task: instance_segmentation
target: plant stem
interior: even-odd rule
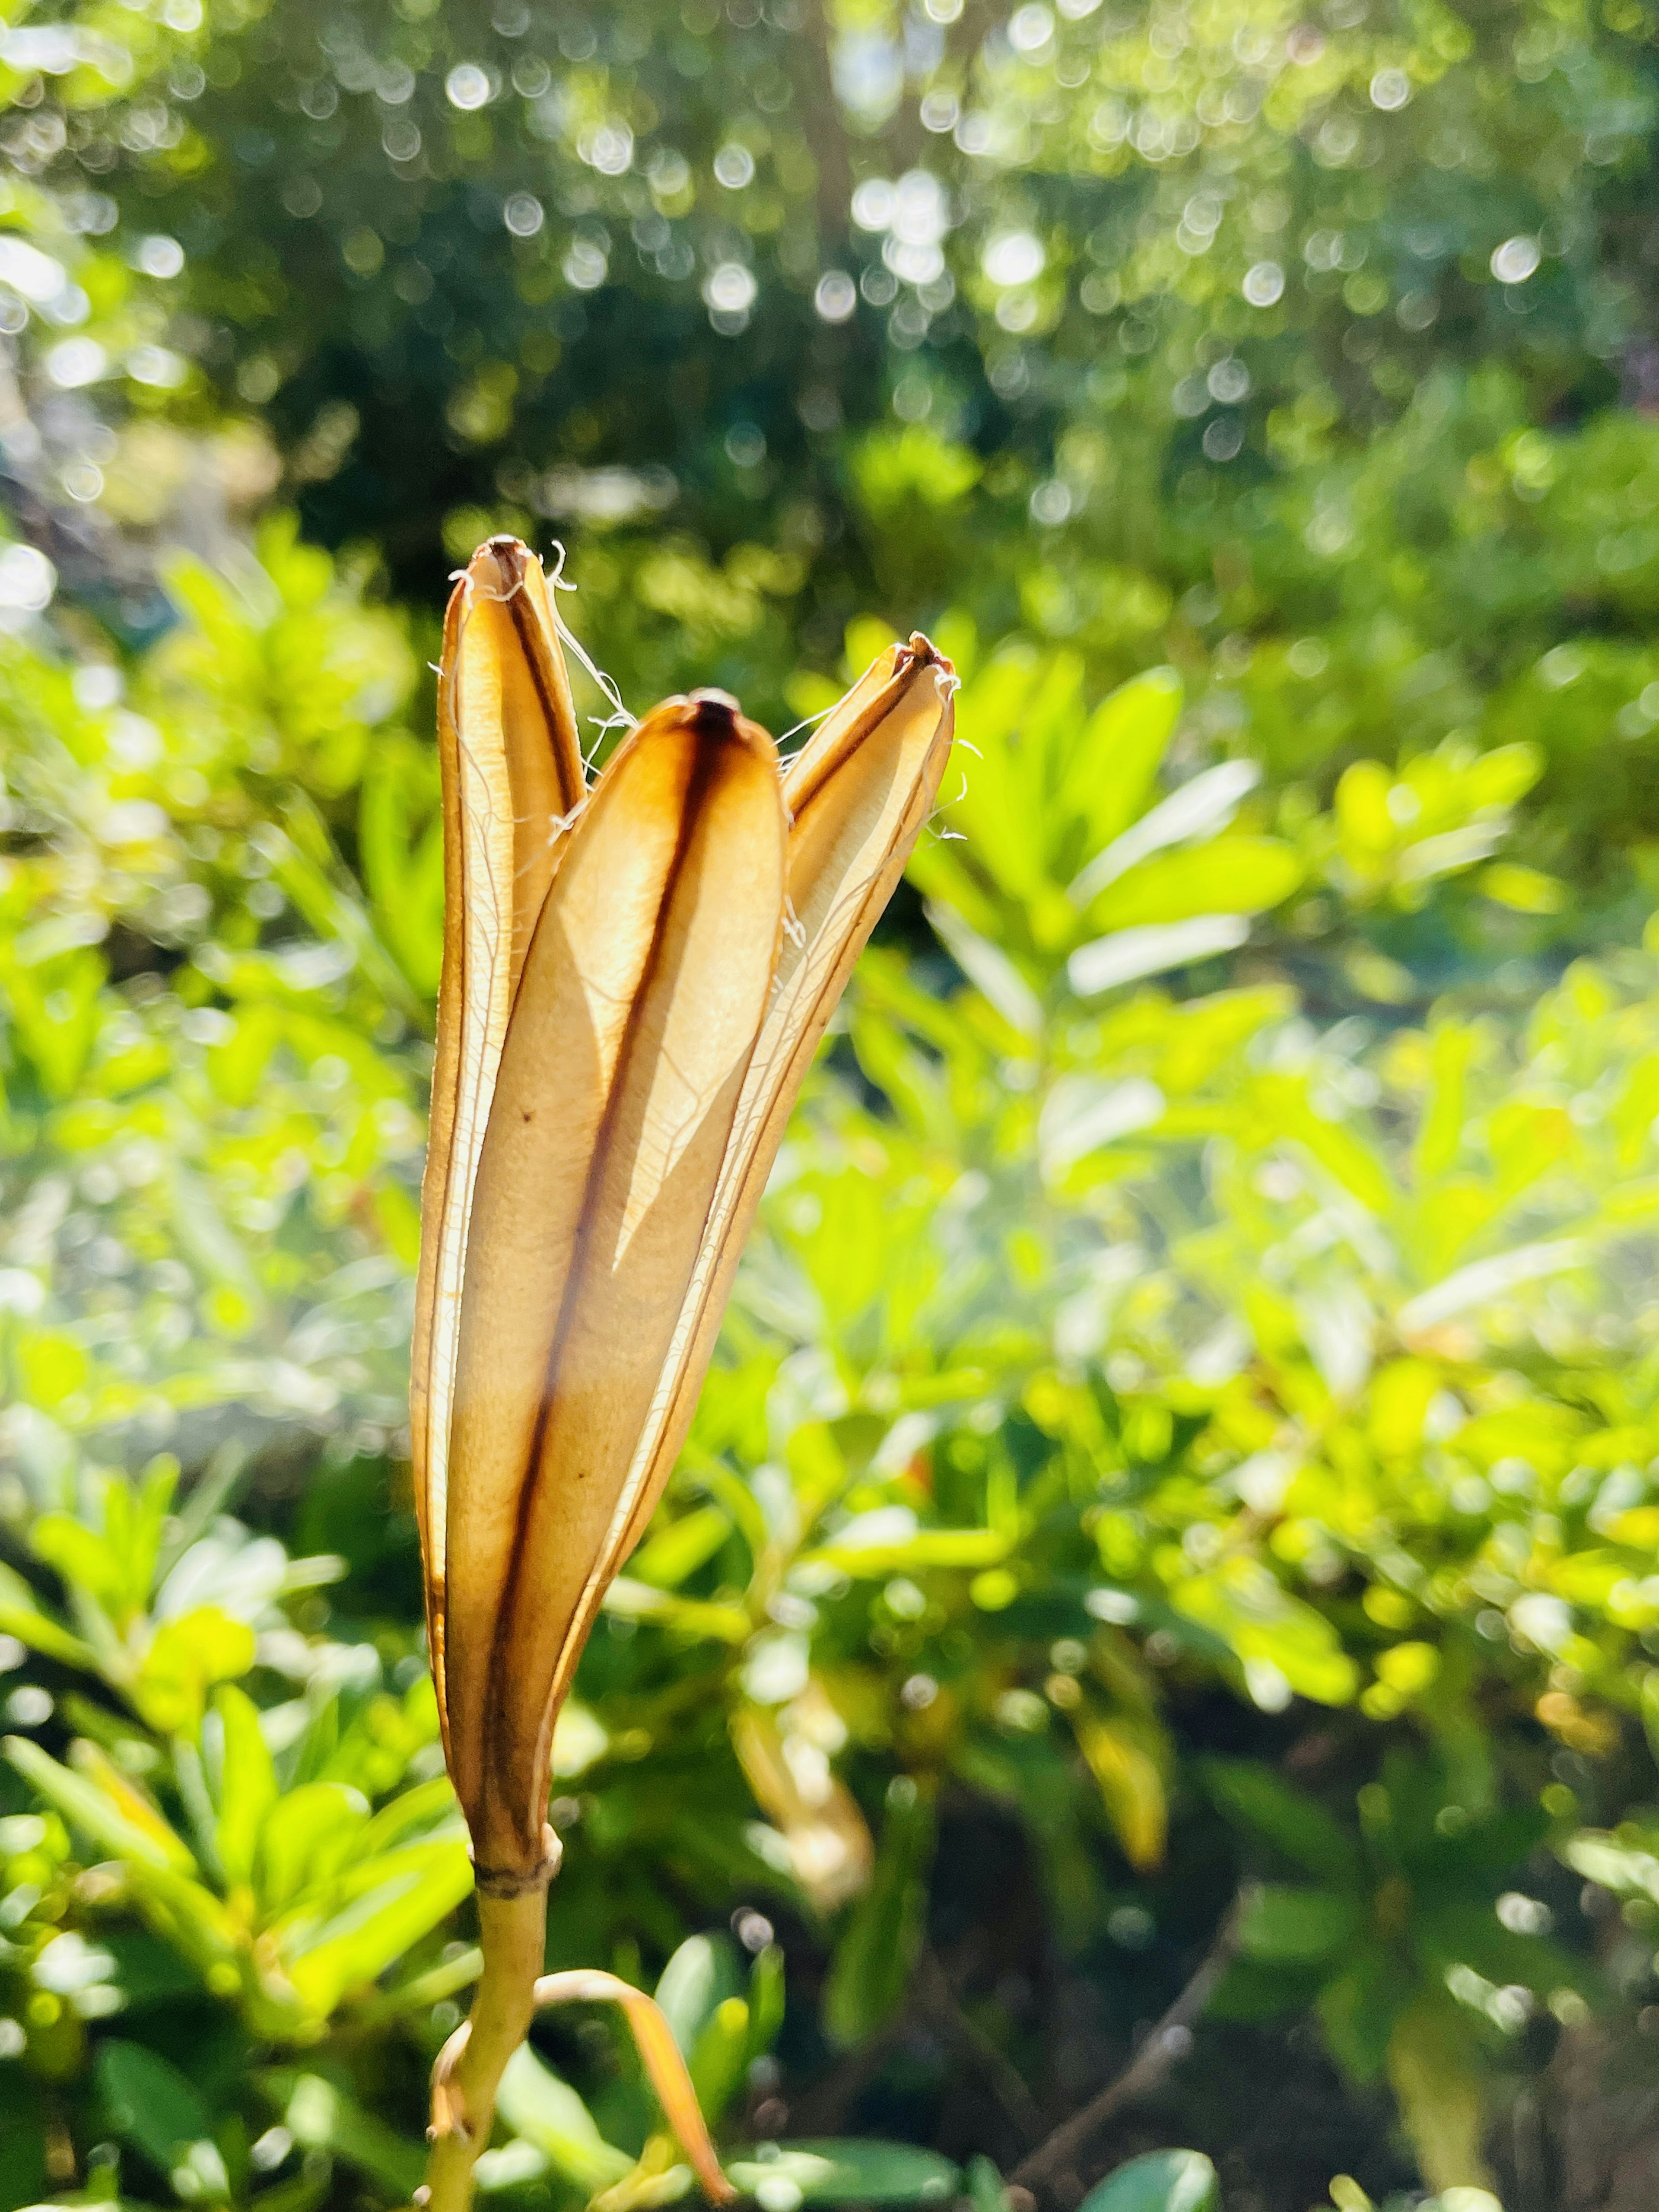
[[[1090,2137],[1123,2106],[1158,2087],[1172,2067],[1192,2049],[1192,2026],[1200,2018],[1231,1960],[1238,1939],[1239,1907],[1236,1899],[1195,1972],[1140,2046],[1128,2067],[1025,2158],[1007,2178],[1010,2185],[1028,2191],[1053,2186],[1085,2148]]]
[[[471,2202],[473,2165],[489,2141],[496,2090],[506,2065],[528,2032],[535,2004],[534,1988],[544,1962],[548,1886],[544,1879],[518,1894],[503,1897],[480,1893],[477,1899],[483,1964],[469,2020],[444,2048],[434,2073],[433,2118],[426,2186],[416,2198],[428,2212],[466,2212]]]

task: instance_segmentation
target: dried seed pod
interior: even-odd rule
[[[667,702],[636,727],[586,795],[563,665],[539,567],[520,549],[495,540],[476,558],[452,605],[441,689],[450,915],[423,1231],[413,1417],[432,1646],[450,1770],[472,1834],[481,1887],[508,1894],[545,1873],[543,1828],[553,1724],[604,1592],[645,1526],[684,1438],[747,1230],[800,1082],[846,980],[933,805],[951,741],[951,671],[920,636],[883,654],[781,776],[770,740],[718,693]]]
[[[411,1434],[430,1643],[448,1766],[473,1839],[484,1966],[471,2022],[448,2045],[434,2085],[431,2212],[462,2212],[503,2067],[528,2025],[555,1841],[544,1826],[555,1719],[605,1589],[645,1526],[684,1437],[745,1235],[800,1082],[849,972],[932,808],[951,743],[952,672],[920,636],[880,657],[781,776],[771,740],[720,693],[671,700],[646,717],[587,792],[557,629],[540,565],[514,540],[494,539],[474,557],[450,605],[439,693],[447,906],[411,1381]],[[725,2191],[688,2086],[659,2053],[667,2106],[712,2194]],[[647,2057],[663,2039],[641,2014]]]

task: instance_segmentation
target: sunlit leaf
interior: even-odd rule
[[[497,2094],[497,2110],[515,2135],[535,2148],[558,2173],[578,2187],[593,2193],[621,2178],[634,2164],[630,2155],[606,2142],[580,2097],[526,2044],[509,2060]]]
[[[1189,852],[1164,854],[1139,861],[1095,897],[1086,908],[1086,925],[1097,933],[1176,923],[1212,914],[1220,900],[1234,913],[1254,914],[1280,903],[1301,880],[1302,868],[1292,848],[1273,839],[1230,834]]]
[[[862,2140],[809,2139],[765,2146],[763,2156],[732,2162],[729,2170],[732,2179],[749,2194],[763,2188],[769,2180],[794,2185],[804,2202],[881,2206],[943,2204],[957,2192],[961,2179],[958,2168],[938,2154],[913,2146]]]
[[[1079,2212],[1219,2212],[1221,2199],[1218,2177],[1210,2159],[1197,2151],[1173,2150],[1146,2154],[1119,2166],[1085,2197]]]

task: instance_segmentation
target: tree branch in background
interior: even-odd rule
[[[1015,2065],[963,2012],[943,1966],[932,1949],[924,1948],[918,1963],[915,1985],[915,2009],[965,2057],[995,2098],[1021,2142],[1030,2144],[1040,2134],[1042,2118],[1029,2087]]]
[[[1193,2027],[1205,2009],[1231,1960],[1237,1940],[1238,1909],[1235,1902],[1197,1970],[1140,2045],[1129,2066],[1029,2154],[1007,2178],[1010,2186],[1033,2191],[1051,2186],[1069,2171],[1091,2137],[1125,2106],[1152,2093],[1193,2049]]]
[[[821,252],[828,258],[848,236],[852,184],[851,162],[834,84],[831,43],[833,33],[825,0],[805,0],[803,28],[792,44],[799,72],[801,127],[817,172],[817,197]]]

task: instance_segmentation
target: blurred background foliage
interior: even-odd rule
[[[972,2203],[978,2212],[1356,2212],[1431,2196],[1450,2212],[1638,2212],[1659,2191],[1659,643],[1656,14],[1646,0],[96,0],[0,10],[0,2201],[351,2211],[405,2203],[421,2172],[425,2073],[478,1967],[420,1638],[403,1399],[441,889],[429,674],[447,570],[495,528],[565,544],[568,620],[631,706],[711,681],[792,730],[914,623],[957,659],[965,744],[786,1148],[675,1486],[608,1606],[558,1736],[551,1966],[603,1966],[660,1994],[738,2184],[763,2205]],[[632,2212],[689,2190],[623,2039],[586,2014],[551,2018],[513,2067],[481,2180],[505,2212]]]

